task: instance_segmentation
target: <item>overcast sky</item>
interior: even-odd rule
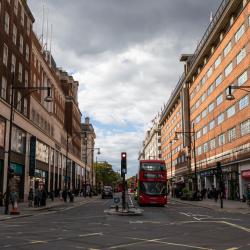
[[[183,65],[179,61],[181,53],[193,53],[199,41],[202,37],[209,23],[211,12],[215,13],[222,0],[69,0],[27,0],[35,19],[34,30],[40,37],[42,33],[42,14],[43,4],[45,8],[45,14],[48,18],[49,26],[53,25],[53,34],[52,53],[58,66],[70,72],[79,83],[79,102],[83,122],[85,116],[89,116],[97,134],[96,146],[101,148],[101,155],[98,155],[98,160],[105,160],[111,163],[116,171],[120,168],[120,153],[126,150],[128,161],[128,176],[136,174],[138,164],[137,157],[147,130],[151,125],[151,121],[167,101],[171,93],[183,71]]]

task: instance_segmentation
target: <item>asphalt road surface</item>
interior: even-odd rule
[[[182,249],[250,249],[250,216],[242,214],[235,214],[223,212],[218,212],[209,209],[176,203],[171,203],[164,207],[143,207],[144,212],[142,216],[127,216],[107,215],[103,212],[112,204],[112,199],[103,199],[95,197],[91,200],[75,207],[59,208],[43,212],[34,216],[9,220],[5,221],[0,221],[0,249],[26,250],[55,249],[61,250],[82,249]]]

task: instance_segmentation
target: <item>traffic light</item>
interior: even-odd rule
[[[121,155],[121,174],[126,174],[127,172],[127,158],[126,160],[127,155],[126,152],[122,152]]]

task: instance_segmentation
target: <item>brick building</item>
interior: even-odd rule
[[[195,173],[197,177],[199,189],[206,188],[218,187],[218,179],[216,173],[217,162],[221,162],[225,189],[225,197],[231,199],[242,198],[250,187],[250,162],[249,158],[250,148],[250,119],[249,92],[237,88],[233,93],[235,99],[230,101],[226,100],[229,86],[249,86],[250,70],[250,48],[249,44],[250,36],[250,3],[246,0],[223,0],[195,52],[191,55],[182,55],[181,59],[184,63],[184,74],[176,88],[161,116],[162,132],[162,152],[168,166],[171,165],[170,159],[172,154],[172,168],[177,186],[179,181],[190,188],[194,187]],[[182,134],[182,143],[177,146],[172,131],[186,132]],[[176,123],[172,121],[180,109],[181,115]],[[181,156],[183,151],[184,158],[178,159],[176,155]],[[169,151],[172,139],[172,153]],[[187,168],[182,174],[181,170]],[[195,141],[195,152],[193,149]],[[192,137],[195,132],[195,139]],[[181,178],[177,177],[181,173]]]
[[[25,0],[0,0],[0,7],[0,192],[5,192],[7,180],[8,157],[10,153],[10,165],[14,172],[14,179],[15,189],[18,193],[20,200],[27,199],[28,192],[30,187],[44,188],[48,191],[62,189],[67,183],[70,189],[81,188],[84,171],[84,165],[81,159],[81,139],[79,135],[81,131],[81,114],[77,102],[78,83],[64,71],[57,69],[55,62],[49,52],[44,50],[44,46],[39,41],[31,29],[34,19]],[[12,129],[11,152],[8,153],[10,124],[10,101],[11,91],[14,91],[14,112]],[[45,102],[48,93],[53,97],[53,102]],[[10,89],[13,84],[18,87],[14,90]],[[47,86],[51,88],[51,94],[46,90]],[[30,88],[41,88],[36,91]]]

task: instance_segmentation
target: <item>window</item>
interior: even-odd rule
[[[222,123],[224,120],[224,113],[221,113],[218,117],[218,121],[217,119],[218,125]]]
[[[233,128],[229,130],[228,131],[228,141],[230,142],[235,139],[236,139],[236,127]]]
[[[216,60],[214,65],[215,67],[215,69],[220,65],[221,61],[221,56],[219,56]]]
[[[236,58],[236,63],[238,64],[244,59],[246,55],[246,51],[245,47],[241,49]]]
[[[206,97],[206,93],[205,91],[201,97],[201,102],[204,102]]]
[[[243,136],[249,133],[250,133],[250,119],[246,121],[242,122],[244,123],[241,123],[240,127],[242,137]]]
[[[25,58],[26,56],[26,61],[29,62],[29,47],[27,43],[26,45],[26,53]]]
[[[16,45],[17,39],[17,28],[15,24],[13,24],[13,29],[12,40],[15,45]]]
[[[197,149],[197,154],[200,155],[202,154],[202,147],[200,145]]]
[[[3,63],[7,68],[8,60],[8,48],[6,44],[4,44],[3,53]]]
[[[12,54],[11,67],[11,71],[12,73],[15,72],[16,68],[16,58],[14,54]]]
[[[29,18],[27,18],[27,35],[29,36],[30,35],[31,23]]]
[[[244,84],[247,80],[248,76],[247,78],[247,71],[243,72],[238,78],[238,86],[240,86]]]
[[[213,84],[209,86],[207,93],[208,96],[211,94],[214,89],[214,84]]]
[[[24,36],[20,35],[20,40],[19,49],[20,53],[24,54],[23,53],[23,37]]]
[[[207,109],[204,109],[202,112],[202,118],[205,118],[207,114]]]
[[[216,87],[218,87],[222,81],[222,74],[221,74],[216,78],[215,83]]]
[[[9,24],[10,18],[8,13],[6,11],[5,13],[4,28],[5,31],[8,35],[9,33]]]
[[[235,42],[238,42],[244,33],[245,31],[245,27],[243,23],[242,25],[236,33],[235,36]]]
[[[207,78],[209,78],[212,74],[213,71],[212,66],[211,66],[207,72]]]
[[[20,92],[18,90],[17,97],[17,109],[20,113],[21,109],[22,100],[21,102],[22,99],[22,96]]]
[[[198,124],[200,122],[201,118],[201,117],[202,116],[198,115],[195,120],[195,123]]]
[[[5,77],[3,76],[2,75],[1,88],[1,98],[6,99],[7,84],[7,81]]]
[[[28,87],[28,72],[29,71],[25,70],[25,87]]]
[[[22,65],[23,64],[19,63],[18,75],[18,79],[21,83],[22,81]]]
[[[14,12],[16,16],[18,13],[18,0],[14,0]]]
[[[211,139],[209,145],[210,143],[210,147],[211,151],[213,148],[214,150],[216,146],[216,142],[215,139]]]
[[[231,73],[233,69],[233,66],[232,61],[225,69],[225,77],[226,77]]]
[[[204,153],[206,153],[208,150],[208,143],[206,143],[208,142],[204,143],[203,148]]]
[[[223,94],[221,94],[217,97],[216,101],[218,107],[223,101]]]
[[[203,131],[203,135],[207,134],[208,128],[207,130],[207,126],[204,126],[202,130]]]
[[[248,106],[249,104],[249,102],[248,95],[244,96],[239,102],[239,109],[241,110]]]
[[[208,111],[210,112],[214,110],[214,103],[211,103],[208,107]]]
[[[201,80],[201,86],[205,84],[206,80],[205,75]]]
[[[197,130],[196,137],[197,139],[201,137],[201,130],[199,130],[198,132]]]
[[[231,106],[231,107],[227,109],[227,118],[228,118],[232,117],[235,113],[235,105]]]
[[[21,7],[21,25],[24,26],[24,9],[25,8]]]
[[[215,126],[215,121],[213,119],[209,124],[209,129],[212,130]]]
[[[230,51],[231,51],[232,47],[231,40],[227,45],[224,50],[224,56],[225,58]]]
[[[23,105],[24,103],[23,112],[26,117],[27,115],[27,100],[25,97],[24,100]]]
[[[224,144],[225,144],[225,136],[226,135],[222,134],[218,136],[218,145],[220,146]]]

